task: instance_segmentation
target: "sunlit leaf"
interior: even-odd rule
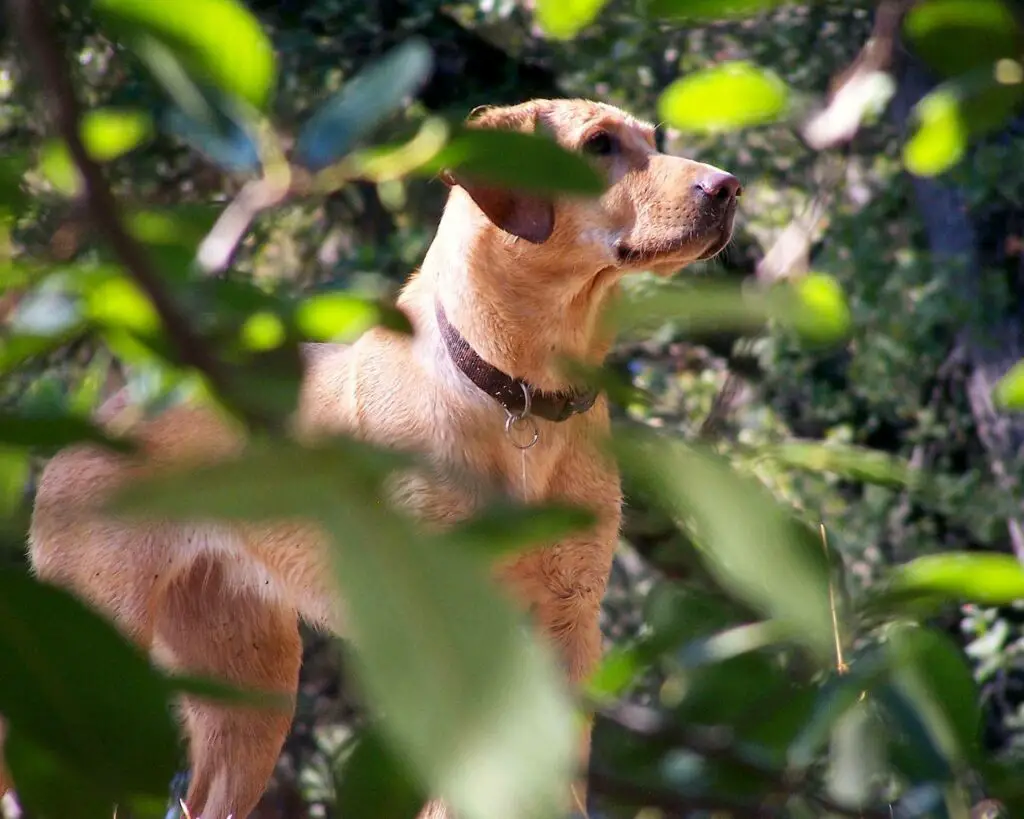
[[[955,76],[983,66],[995,64],[1001,58],[1018,58],[1024,46],[1021,28],[1012,9],[1000,0],[924,0],[914,4],[904,17],[904,30],[915,51],[933,68],[947,76]]]
[[[102,326],[123,328],[142,335],[152,335],[160,330],[160,319],[148,297],[136,283],[123,274],[96,278],[93,284],[84,291],[84,312],[87,318]]]
[[[818,473],[831,473],[847,479],[894,488],[903,488],[913,483],[916,476],[907,461],[881,451],[868,448],[831,443],[820,443],[794,440],[778,444],[764,445],[757,448],[758,454],[788,466]]]
[[[560,39],[571,39],[596,18],[608,0],[537,0],[535,8],[537,19],[541,27],[549,36]]]
[[[109,162],[137,148],[148,141],[153,136],[153,123],[149,113],[138,109],[100,108],[84,113],[80,123],[80,137],[88,155],[98,162]],[[40,158],[40,170],[55,189],[68,196],[76,195],[81,189],[80,177],[63,140],[49,140],[42,148]]]
[[[93,8],[115,36],[122,37],[131,45],[150,38],[168,49],[199,77],[207,79],[229,95],[236,96],[257,108],[266,107],[275,83],[276,64],[273,47],[254,16],[237,0],[94,0]]]
[[[26,491],[30,473],[29,453],[23,449],[4,446],[0,446],[0,517],[14,514],[25,501]]]
[[[806,339],[822,343],[833,343],[848,335],[851,325],[851,315],[841,287],[833,277],[820,273],[809,273],[796,279],[791,284],[795,298],[795,307],[792,322],[794,329]]]
[[[918,125],[904,147],[903,154],[904,164],[910,172],[920,176],[934,176],[955,165],[963,155],[968,145],[968,128],[961,115],[959,101],[950,89],[939,88],[929,93],[917,104],[916,111]]]
[[[382,325],[391,329],[407,332],[411,329],[407,318],[400,311],[349,293],[341,292],[330,292],[307,297],[297,307],[295,313],[296,325],[305,338],[317,341],[340,343],[352,342],[373,326]]]
[[[784,82],[768,70],[745,61],[732,61],[695,72],[672,83],[662,94],[658,104],[659,116],[668,124],[683,131],[716,132],[738,129],[773,121],[785,111],[788,103],[788,90]]]
[[[987,552],[952,552],[921,556],[891,569],[885,594],[896,600],[904,598],[923,597],[945,602],[972,602],[985,605],[1005,605],[1024,599],[1024,568],[1014,556]]]
[[[795,282],[782,282],[770,288],[741,287],[735,284],[678,280],[652,282],[649,286],[630,288],[609,308],[608,319],[621,334],[656,329],[668,322],[677,324],[682,332],[694,334],[713,332],[753,332],[761,330],[771,321],[777,321],[811,341],[835,343],[847,336],[850,326],[849,310],[835,281],[821,274],[813,274]]]
[[[349,152],[357,141],[370,133],[425,82],[432,68],[432,52],[426,41],[412,37],[378,59],[345,84],[340,92],[323,104],[304,125],[297,140],[293,154],[296,163],[314,172],[321,170],[336,162]]]
[[[995,67],[990,66],[939,85],[919,100],[914,110],[914,131],[903,147],[903,162],[908,171],[920,176],[934,176],[949,170],[961,160],[972,139],[988,134],[1000,128],[1024,101],[1024,82],[1003,83],[999,79]]]
[[[714,456],[686,445],[682,441],[624,426],[617,432],[615,445],[624,471],[693,534],[700,546],[703,562],[719,583],[747,603],[780,623],[792,638],[802,643],[827,663],[832,654],[831,616],[828,595],[828,570],[821,547],[810,531],[795,521],[759,486],[733,472],[726,463]]]
[[[1024,409],[1024,361],[1017,361],[997,384],[993,392],[993,400],[997,406],[1003,409],[1016,411]]]
[[[433,159],[421,168],[421,172],[435,173],[445,169],[459,172],[472,179],[514,189],[543,193],[570,193],[595,196],[603,192],[607,183],[586,159],[559,146],[555,141],[544,136],[489,128],[466,128],[457,133]]]
[[[572,710],[552,657],[524,628],[512,609],[492,587],[481,546],[472,550],[456,540],[416,530],[406,516],[391,512],[382,502],[384,478],[408,458],[341,439],[314,449],[286,443],[252,445],[242,458],[181,474],[170,474],[125,488],[114,506],[117,510],[174,519],[224,518],[251,521],[301,517],[319,521],[332,537],[337,582],[345,607],[347,629],[353,640],[355,671],[370,704],[380,710],[382,731],[428,793],[442,795],[457,812],[471,819],[516,819],[557,809],[566,790],[577,747]],[[380,606],[380,578],[387,578],[390,605]]]
[[[144,655],[117,633],[110,624],[65,590],[40,583],[19,570],[0,568],[0,653],[17,673],[0,674],[0,710],[14,730],[88,779],[103,794],[131,796],[162,795],[178,762],[178,734],[168,705],[170,689]]]
[[[747,16],[772,9],[788,1],[786,0],[652,0],[649,9],[653,16],[679,19],[710,20]]]

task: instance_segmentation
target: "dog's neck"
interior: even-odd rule
[[[616,279],[594,271],[593,278],[583,274],[553,248],[531,245],[501,232],[465,202],[450,202],[418,276],[403,292],[404,302],[414,301],[422,322],[432,322],[435,301],[439,301],[449,320],[478,355],[491,365],[544,391],[559,391],[571,386],[560,365],[565,357],[591,365],[601,364],[611,346],[611,335],[600,332],[600,311],[614,291]]]

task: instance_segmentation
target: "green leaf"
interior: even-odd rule
[[[127,487],[115,501],[113,509],[165,518],[265,520],[299,518],[318,521],[332,537],[336,577],[355,654],[354,667],[370,704],[382,715],[382,731],[427,792],[446,798],[455,812],[470,819],[510,819],[557,810],[568,786],[577,746],[571,707],[552,656],[528,631],[489,579],[489,562],[473,555],[487,551],[483,545],[471,550],[440,535],[419,531],[404,514],[388,511],[383,483],[397,465],[408,465],[409,458],[341,438],[314,449],[283,442],[254,444],[238,459],[184,473],[169,474]],[[381,583],[387,586],[389,605],[381,606]]]
[[[164,676],[170,690],[196,698],[234,705],[263,708],[294,710],[293,698],[284,694],[244,689],[211,678],[190,675],[168,674]]]
[[[806,339],[821,343],[833,343],[847,336],[851,325],[851,315],[841,287],[833,277],[820,273],[809,273],[794,280],[791,284],[795,303],[792,323],[795,330]]]
[[[22,449],[0,446],[0,518],[12,516],[22,507],[25,502],[27,488],[30,476],[29,453]]]
[[[1019,58],[1024,44],[1020,27],[1012,9],[1000,0],[924,0],[913,5],[904,18],[904,31],[915,50],[930,66],[948,77],[957,75],[1007,59]]]
[[[380,325],[401,332],[411,332],[411,327],[407,317],[398,309],[345,292],[330,292],[307,297],[296,307],[295,314],[296,325],[304,338],[322,342],[345,343],[352,342],[372,327]]]
[[[972,602],[984,605],[1006,605],[1024,599],[1024,569],[1014,556],[992,553],[949,552],[923,556],[891,569],[884,593],[885,598],[896,601],[917,597],[944,602]]]
[[[31,200],[23,184],[24,175],[29,166],[29,154],[24,151],[0,157],[0,229],[10,223],[22,213]],[[2,261],[4,254],[2,245],[0,245],[0,261]],[[0,287],[4,286],[0,280]]]
[[[538,22],[547,35],[558,39],[570,39],[595,20],[608,0],[537,0],[535,10]]]
[[[84,418],[71,415],[51,416],[28,416],[0,410],[0,445],[7,446],[40,448],[50,452],[75,443],[84,442],[98,443],[115,451],[124,452],[133,451],[129,442],[111,437]]]
[[[106,621],[65,590],[39,582],[20,571],[0,568],[0,656],[4,656],[8,671],[0,676],[0,710],[14,731],[82,776],[90,779],[96,791],[118,797],[163,796],[178,759],[178,734],[169,706],[170,691],[166,683],[141,652],[131,645]]]
[[[382,737],[372,730],[364,733],[336,775],[337,787],[336,808],[340,815],[354,819],[414,819],[427,800],[424,794],[399,758],[394,755]]]
[[[32,816],[41,819],[110,819],[114,811],[115,798],[87,776],[15,728],[8,731],[3,748],[5,760],[17,785],[19,804]]]
[[[903,162],[908,171],[919,176],[935,176],[949,170],[961,160],[972,139],[998,130],[1021,105],[1024,100],[1024,86],[1019,77],[1014,82],[1001,82],[997,71],[990,67],[943,83],[919,100],[914,109],[914,131],[903,147]]]
[[[883,656],[878,651],[865,654],[853,663],[845,673],[833,673],[817,691],[813,711],[788,749],[788,759],[791,766],[798,769],[808,768],[815,762],[827,743],[837,721],[874,689],[888,671]]]
[[[359,139],[369,134],[389,115],[399,108],[407,98],[415,93],[428,77],[432,67],[432,52],[427,42],[420,38],[410,38],[378,59],[348,82],[339,93],[323,104],[301,129],[293,154],[296,162],[312,172],[317,172],[335,163],[348,153]]]
[[[864,807],[876,798],[879,780],[885,773],[885,757],[884,726],[869,702],[856,702],[837,719],[830,740],[829,763],[825,778],[829,795],[838,803],[852,807]]]
[[[999,409],[1016,411],[1024,410],[1024,360],[1017,362],[1000,380],[995,387],[993,393],[993,401]]]
[[[162,129],[201,154],[211,162],[229,173],[256,173],[260,168],[262,161],[256,130],[250,116],[233,99],[207,87],[192,85],[183,78],[168,78],[167,85],[176,80],[172,94],[188,105],[184,107],[171,106],[165,110],[161,118]]]
[[[890,756],[896,769],[915,782],[949,782],[953,777],[953,772],[947,759],[931,734],[915,702],[903,689],[891,683],[877,688],[874,696],[882,709],[888,729],[887,736]]]
[[[978,691],[967,659],[948,636],[934,629],[910,625],[889,628],[885,647],[891,652],[895,682],[917,708],[930,733],[947,758],[954,761],[974,764],[979,758],[982,719]]]
[[[8,338],[0,338],[0,374],[8,373],[32,358],[48,354],[83,334],[86,328],[84,322],[77,322],[71,326],[53,334],[41,334],[19,333]]]
[[[482,549],[484,554],[499,555],[552,545],[558,540],[581,531],[593,525],[596,519],[590,511],[576,507],[557,504],[548,504],[541,506],[526,506],[497,502],[489,505],[482,511],[469,520],[454,527],[449,534],[450,538],[465,543],[468,548]]]
[[[193,73],[210,81],[229,95],[237,97],[258,109],[266,108],[275,84],[276,64],[273,47],[254,16],[237,0],[94,0],[93,8],[115,36],[122,37],[133,47],[150,38],[171,51]]]
[[[758,454],[791,468],[803,469],[815,473],[831,473],[846,479],[895,488],[904,488],[915,482],[915,472],[905,460],[881,451],[867,448],[833,443],[821,443],[801,441],[790,441],[779,444],[771,444],[757,447]]]
[[[788,105],[788,90],[784,82],[768,70],[744,61],[731,61],[693,73],[675,81],[662,93],[658,103],[659,117],[668,124],[680,130],[712,133],[733,130],[770,122],[782,115]]]
[[[769,288],[743,288],[736,284],[674,280],[660,280],[631,288],[609,307],[608,319],[619,332],[624,334],[656,329],[668,322],[676,323],[685,333],[734,332],[752,333],[761,330],[771,321],[777,321],[812,341],[834,343],[840,341],[848,334],[850,326],[849,311],[838,288],[832,280],[822,274],[810,274],[801,282],[783,282]]]
[[[88,155],[98,162],[109,162],[143,145],[152,138],[154,131],[152,119],[148,113],[139,109],[117,108],[99,108],[85,113],[80,122],[80,137]],[[81,179],[65,144],[62,140],[48,140],[42,147],[40,159],[40,171],[59,192],[68,196],[78,195],[82,186]]]
[[[692,448],[681,441],[635,428],[620,427],[615,444],[623,470],[690,531],[701,548],[702,562],[721,585],[749,605],[778,621],[794,639],[807,646],[822,662],[830,662],[833,642],[828,587],[828,568],[821,546],[812,533],[777,505],[761,486],[736,474],[720,457]]]
[[[770,10],[782,4],[787,0],[653,0],[649,7],[649,13],[655,17],[665,17],[675,19],[712,20],[747,16]]]
[[[441,151],[420,169],[422,173],[433,174],[445,169],[456,171],[478,181],[513,189],[539,193],[565,193],[595,196],[603,192],[607,182],[584,157],[566,150],[548,137],[499,129],[465,128],[458,132]]]

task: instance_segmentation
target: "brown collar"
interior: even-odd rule
[[[592,389],[582,393],[575,390],[550,393],[537,390],[522,380],[508,375],[482,359],[453,325],[449,321],[439,300],[436,304],[436,314],[441,334],[448,352],[455,365],[480,389],[496,400],[510,415],[522,417],[527,414],[555,422],[564,421],[576,414],[581,414],[589,410],[596,401],[598,391]]]

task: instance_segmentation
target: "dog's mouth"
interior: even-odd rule
[[[734,201],[711,225],[697,233],[688,233],[668,240],[634,245],[626,242],[617,243],[616,250],[619,264],[633,266],[656,263],[667,263],[677,261],[695,260],[704,261],[717,256],[731,241],[733,234],[736,206]],[[693,253],[704,244],[704,248],[695,258]]]

